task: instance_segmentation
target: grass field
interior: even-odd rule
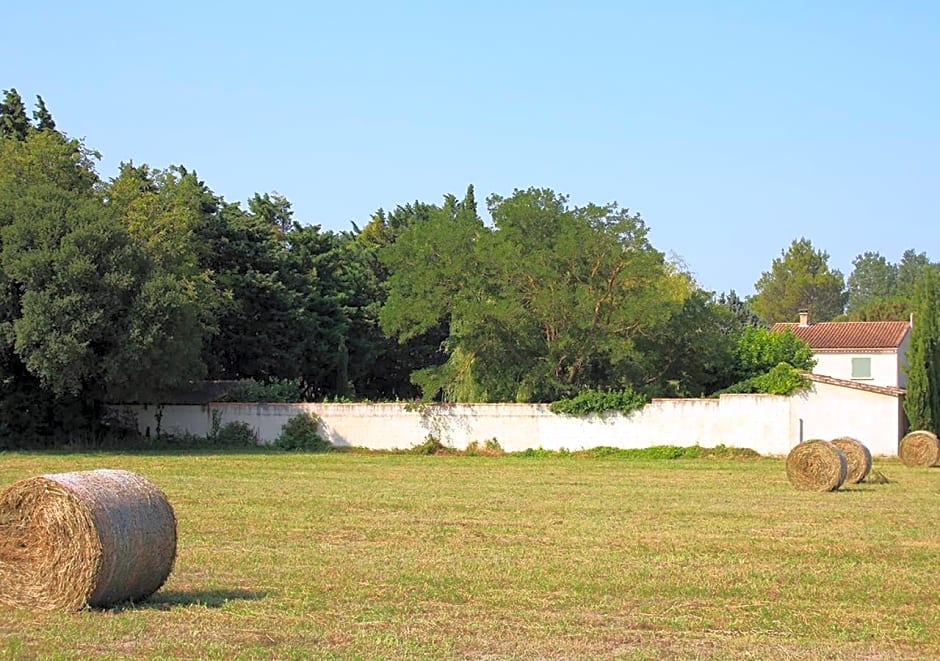
[[[178,517],[179,545],[176,567],[162,590],[142,604],[63,615],[0,610],[0,657],[255,658],[698,659],[940,659],[940,469],[910,469],[897,462],[875,460],[890,484],[861,484],[823,495],[792,490],[781,459],[628,461],[615,459],[256,453],[171,455],[0,453],[0,485],[43,473],[104,467],[129,469],[147,476],[166,492]]]

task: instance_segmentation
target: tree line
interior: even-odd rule
[[[575,206],[553,190],[533,188],[488,197],[484,203],[491,222],[483,222],[472,185],[462,197],[446,194],[441,203],[414,202],[375,212],[363,226],[338,233],[296,221],[289,200],[275,193],[255,194],[244,204],[225,200],[184,165],[161,169],[125,161],[112,179],[103,179],[94,168],[99,154],[60,130],[40,96],[30,117],[16,89],[9,89],[0,105],[0,440],[30,436],[55,439],[98,433],[104,402],[156,402],[205,379],[289,385],[297,399],[331,399],[549,402],[591,391],[631,390],[646,396],[703,396],[738,386],[784,362],[802,370],[812,365],[808,348],[791,336],[771,336],[767,323],[793,319],[798,309],[811,308],[815,319],[896,317],[914,308],[917,286],[938,269],[924,254],[910,251],[894,266],[875,252],[859,256],[846,288],[839,272],[828,269],[828,256],[801,238],[758,281],[754,297],[744,301],[733,291],[716,295],[701,288],[691,274],[651,245],[643,218],[614,204]]]

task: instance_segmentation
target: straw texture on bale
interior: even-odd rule
[[[848,464],[847,474],[845,482],[851,484],[857,484],[862,482],[868,475],[872,467],[872,457],[870,451],[863,443],[852,437],[844,436],[835,439],[831,442],[845,454]]]
[[[176,520],[172,507],[163,493],[146,478],[128,471],[104,470],[51,474],[21,480],[0,493],[0,602],[6,605],[41,610],[79,610],[86,607],[107,607],[121,602],[142,600],[159,589],[169,576],[176,554]]]
[[[845,454],[831,442],[819,439],[812,439],[799,444],[789,452],[786,462],[787,478],[796,489],[824,492],[836,490],[843,484],[847,476],[848,464]]]
[[[904,464],[909,467],[922,466],[932,466],[940,462],[940,442],[935,434],[925,430],[911,431],[901,439],[899,446],[899,456]]]

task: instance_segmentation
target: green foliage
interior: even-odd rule
[[[795,321],[800,310],[807,309],[812,319],[819,321],[831,320],[844,311],[846,299],[843,274],[837,270],[830,270],[828,263],[829,253],[814,249],[809,239],[802,238],[792,242],[788,250],[781,252],[781,257],[773,260],[771,270],[763,273],[755,285],[756,294],[749,300],[750,307],[760,318],[769,323]]]
[[[791,395],[809,389],[812,385],[810,380],[798,370],[787,363],[781,363],[764,374],[752,378],[759,392],[778,395]]]
[[[46,106],[44,99],[39,95],[37,95],[37,99],[36,108],[33,113],[33,117],[35,122],[35,126],[37,130],[55,130],[56,126],[55,122],[50,112]]]
[[[421,455],[453,454],[453,449],[446,446],[442,443],[440,439],[430,433],[424,441],[414,446],[408,450],[408,454]]]
[[[907,249],[903,254],[897,268],[897,294],[901,299],[913,301],[917,294],[918,285],[926,268],[940,274],[940,263],[932,262],[924,251],[919,253],[912,249]]]
[[[567,198],[548,189],[516,190],[511,197],[490,196],[488,203],[494,226],[488,228],[473,210],[474,204],[448,197],[442,207],[433,209],[421,223],[404,229],[380,254],[389,272],[389,295],[381,313],[382,328],[404,341],[446,322],[449,334],[444,346],[448,356],[447,364],[418,371],[412,377],[422,387],[424,398],[451,401],[553,401],[563,393],[590,387],[630,385],[644,372],[636,346],[637,338],[667,318],[688,294],[688,280],[671,270],[661,253],[651,248],[643,219],[613,205],[568,207]]]
[[[728,292],[720,294],[716,302],[720,305],[726,307],[737,321],[737,326],[741,328],[760,325],[760,319],[750,308],[748,304],[745,300],[741,299],[734,289]]]
[[[855,267],[848,280],[849,290],[849,301],[846,319],[864,321],[889,320],[904,320],[913,312],[916,286],[925,268],[940,273],[940,264],[931,262],[926,253],[908,249],[903,254],[899,263],[895,264],[889,262],[877,252],[867,252],[857,257],[854,262]]]
[[[638,369],[633,382],[643,383],[642,390],[650,396],[674,397],[701,396],[733,381],[733,356],[736,338],[748,321],[742,310],[733,310],[734,301],[722,303],[721,299],[715,300],[711,294],[696,288],[690,279],[686,284],[686,291],[681,300],[665,306],[669,316],[635,339]],[[677,274],[676,281],[682,277]]]
[[[907,357],[907,393],[903,405],[911,428],[940,433],[940,275],[935,268],[924,267],[915,286],[914,301],[914,320]]]
[[[851,308],[845,316],[845,320],[852,321],[892,321],[908,319],[913,311],[913,301],[896,295],[889,297],[869,300],[863,304]]]
[[[69,138],[56,131],[34,131],[29,133],[25,140],[0,140],[0,195],[11,195],[33,186],[48,185],[69,193],[96,197],[96,190],[101,184],[93,164],[101,155],[86,148],[81,141]]]
[[[624,414],[628,414],[645,406],[650,401],[647,397],[628,388],[616,391],[604,391],[592,389],[586,389],[573,397],[559,400],[550,404],[550,410],[557,414],[577,416],[606,413],[615,411]]]
[[[852,315],[876,302],[895,296],[897,291],[898,266],[888,262],[885,257],[876,252],[869,251],[857,256],[853,261],[854,268],[847,281],[847,313]]]
[[[508,453],[512,456],[523,458],[527,458],[544,459],[558,457],[560,453],[557,451],[548,450],[543,448],[528,448],[518,452]]]
[[[291,403],[304,401],[301,392],[300,379],[275,379],[267,382],[261,382],[250,380],[240,382],[227,391],[220,397],[218,401],[233,402]]]
[[[22,99],[15,88],[4,90],[4,97],[0,105],[0,138],[7,138],[20,141],[25,140],[31,128]]]
[[[789,396],[810,388],[812,384],[809,378],[788,363],[782,362],[766,372],[746,379],[715,393],[715,395],[735,393],[758,393]]]
[[[284,450],[297,450],[311,452],[330,452],[334,446],[321,436],[319,429],[319,417],[312,412],[295,416],[289,419],[284,425],[274,444],[276,448]]]
[[[212,445],[224,447],[253,447],[258,445],[259,441],[257,434],[253,428],[248,424],[240,421],[233,421],[221,426],[209,439]]]
[[[683,447],[670,445],[663,445],[634,449],[625,449],[602,446],[574,452],[564,450],[554,451],[538,448],[509,454],[516,457],[542,459],[565,457],[624,460],[629,461],[658,461],[684,459],[750,459],[757,458],[761,456],[752,450],[728,447],[723,445],[718,445],[712,448],[704,448],[700,446]]]
[[[787,363],[797,369],[811,371],[815,364],[811,347],[804,341],[797,337],[793,331],[788,328],[782,332],[773,332],[763,327],[752,326],[744,329],[738,339],[737,346],[734,353],[736,362],[737,374],[738,378],[749,378],[766,372],[781,363]]]
[[[12,322],[16,352],[31,373],[56,394],[79,394],[87,388],[106,383],[114,364],[111,360],[126,332],[130,306],[143,274],[144,262],[115,224],[101,214],[98,206],[93,200],[48,186],[27,189],[7,207],[11,217],[2,232],[3,248],[1,263],[6,276],[17,285],[20,293],[20,312]]]

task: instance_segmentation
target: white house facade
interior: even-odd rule
[[[862,384],[906,389],[906,359],[910,338],[911,323],[907,321],[859,321],[810,323],[806,313],[801,313],[800,323],[776,323],[771,329],[777,333],[789,329],[812,348],[816,362],[813,373]]]

